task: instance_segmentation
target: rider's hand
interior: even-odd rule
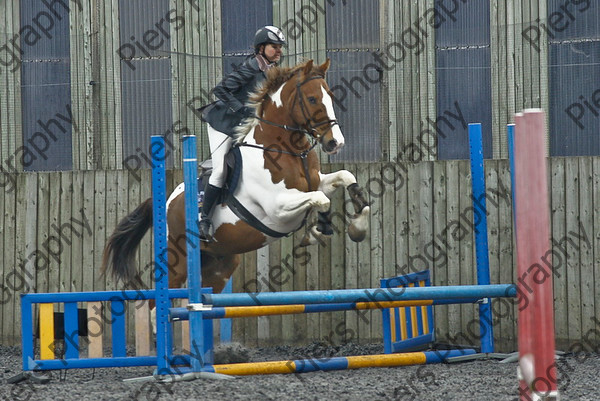
[[[245,117],[254,117],[256,116],[255,111],[254,109],[246,106],[244,107],[242,107],[239,111],[240,114]]]

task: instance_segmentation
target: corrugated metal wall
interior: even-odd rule
[[[484,151],[484,157],[492,158],[492,115],[490,37],[490,0],[476,0],[460,4],[460,10],[450,17],[446,12],[446,21],[440,23],[435,35],[436,49],[436,63],[437,115],[444,118],[438,120],[438,129],[445,134],[438,136],[438,159],[469,159],[468,132],[465,123],[482,123]],[[445,15],[442,6],[448,6],[451,2],[441,2],[436,5],[439,15]]]
[[[592,98],[596,85],[599,4],[575,3],[568,13],[560,8],[562,2],[541,0],[494,2],[480,0],[476,2],[392,1],[258,0],[252,2],[168,0],[146,2],[115,0],[72,3],[68,19],[63,3],[54,3],[55,19],[49,39],[42,33],[37,46],[24,46],[23,58],[3,70],[1,110],[4,135],[2,139],[3,162],[16,153],[19,145],[30,140],[40,122],[48,121],[70,104],[78,132],[63,134],[49,160],[40,159],[25,168],[66,169],[124,168],[123,160],[148,146],[140,131],[162,131],[177,126],[180,132],[204,133],[206,129],[193,110],[211,100],[208,93],[237,59],[235,54],[248,51],[255,28],[272,22],[284,28],[290,41],[283,64],[291,65],[310,57],[322,63],[327,55],[333,59],[329,82],[339,97],[337,110],[348,138],[347,147],[335,160],[410,160],[407,147],[419,142],[424,125],[453,109],[456,98],[466,99],[460,108],[467,120],[484,122],[486,157],[506,157],[505,127],[513,112],[524,107],[550,107],[550,152],[555,155],[585,155],[600,152],[600,147],[595,134],[599,124]],[[26,38],[18,33],[21,25],[30,25],[46,5],[28,0],[1,4],[7,32],[2,43],[35,39],[33,32]],[[437,142],[437,150],[424,155],[424,159],[466,157],[465,132],[461,129]],[[405,45],[403,59],[391,63],[389,56],[397,57],[408,30],[416,31],[424,46],[417,50]],[[456,7],[435,30],[427,21],[433,7]],[[548,27],[548,15],[561,15],[566,29]],[[4,49],[3,64],[10,64],[10,50]],[[202,156],[208,156],[206,141],[200,141]],[[571,113],[581,113],[581,122],[566,112],[571,105]],[[429,138],[428,147],[435,150],[437,138]],[[134,53],[135,61],[121,59],[129,52]],[[143,63],[148,67],[131,69],[135,63]],[[532,42],[526,34],[541,35]],[[52,111],[47,98],[55,99]]]
[[[23,117],[23,142],[27,144],[28,151],[24,152],[21,162],[25,170],[72,170],[72,134],[70,62],[69,11],[62,2],[50,7],[42,2],[34,0],[22,0],[20,12],[22,31],[20,39],[20,47],[23,51],[21,68],[22,78],[22,89],[21,98]]]
[[[328,83],[336,99],[336,116],[340,123],[346,142],[343,152],[330,158],[331,161],[381,161],[381,134],[380,125],[381,83],[383,79],[383,69],[374,63],[373,53],[380,49],[380,16],[379,1],[369,0],[359,0],[350,2],[327,2],[325,10],[327,45],[327,55],[331,60],[331,66],[328,75]]]
[[[225,76],[239,66],[249,54],[253,54],[253,49],[252,47],[254,35],[257,29],[263,26],[273,24],[273,2],[270,0],[255,0],[251,1],[239,0],[231,0],[221,2],[222,28],[223,72]]]
[[[181,136],[192,133],[198,135],[199,139],[198,145],[199,157],[204,158],[210,157],[208,142],[206,135],[206,125],[195,112],[196,109],[211,102],[213,98],[209,92],[220,80],[222,76],[222,65],[221,0],[171,0],[170,6],[177,11],[177,15],[184,23],[176,25],[175,31],[172,30],[171,51],[176,53],[171,55],[173,88],[172,101],[174,113],[174,123],[173,132],[175,147],[174,151],[175,157],[174,162],[176,166],[180,166],[180,150],[179,145]]]
[[[565,11],[563,1],[551,0],[548,5],[548,15],[554,15],[555,24],[549,24],[548,29],[552,35],[549,39],[549,72],[551,93],[562,94],[558,96],[550,96],[550,154],[554,156],[600,155],[600,83],[598,79],[600,75],[600,6],[597,2],[574,4]],[[528,30],[528,37],[535,38],[541,29],[537,24]]]
[[[172,16],[169,10],[169,0],[120,0],[119,7],[120,44],[123,53],[131,59],[121,60],[122,104],[123,158],[149,153],[150,136],[164,134],[173,124],[171,97],[172,89],[172,77],[170,55],[170,37]]]

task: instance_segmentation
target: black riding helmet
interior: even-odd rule
[[[255,34],[254,41],[254,45],[255,53],[258,53],[261,45],[266,44],[277,44],[286,45],[285,37],[281,30],[277,27],[273,26],[266,26],[257,30]]]

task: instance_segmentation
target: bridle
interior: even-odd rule
[[[298,124],[294,119],[296,126],[292,126],[280,124],[270,121],[269,121],[257,116],[253,117],[260,121],[270,125],[282,128],[288,131],[300,132],[304,134],[309,135],[321,141],[323,136],[318,134],[317,129],[318,128],[324,125],[329,125],[329,129],[327,131],[334,126],[339,124],[337,119],[330,119],[316,123],[314,123],[312,118],[309,114],[303,99],[301,87],[308,82],[315,79],[323,79],[323,77],[317,75],[308,78],[296,84],[296,94],[290,110],[293,112],[297,102],[299,104],[303,116],[306,120],[304,124],[307,128],[302,128],[302,124]],[[312,134],[316,132],[316,135]]]
[[[319,143],[323,140],[324,136],[318,133],[317,128],[328,125],[326,132],[333,128],[334,126],[339,124],[337,119],[330,119],[316,123],[309,114],[302,95],[301,87],[308,82],[315,79],[323,79],[322,76],[316,75],[308,78],[296,84],[296,95],[292,104],[291,109],[293,120],[293,112],[297,102],[300,106],[300,109],[305,120],[304,128],[294,120],[296,127],[280,124],[266,120],[258,116],[254,117],[263,123],[281,128],[287,131],[298,132],[308,135],[316,139],[309,148],[299,153],[280,149],[268,148],[257,145],[245,143],[241,143],[237,146],[243,146],[257,148],[266,151],[290,155],[301,158],[308,186],[308,191],[311,191],[311,183],[307,159],[308,155],[315,147]]]
[[[297,101],[301,108],[302,114],[306,121],[305,124],[309,130],[306,132],[321,141],[322,135],[318,135],[317,128],[328,124],[328,128],[325,132],[332,128],[336,125],[339,125],[337,119],[321,121],[315,124],[313,122],[312,116],[310,116],[306,107],[302,94],[301,87],[308,82],[315,79],[324,79],[320,76],[313,76],[308,78],[303,81],[296,84],[296,96],[292,105],[291,110],[293,111]],[[313,136],[313,132],[317,134]]]

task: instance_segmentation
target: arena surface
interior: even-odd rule
[[[189,400],[194,399],[217,400],[347,400],[371,401],[376,400],[517,400],[516,363],[503,364],[490,360],[453,364],[443,364],[386,368],[379,368],[298,374],[237,377],[233,380],[199,380],[169,384],[147,383],[123,383],[123,379],[151,375],[151,367],[70,370],[61,378],[59,372],[51,372],[52,380],[47,384],[34,384],[26,382],[15,385],[6,384],[6,379],[21,371],[20,348],[0,346],[0,367],[2,374],[0,400],[75,400],[79,401],[130,400]],[[596,353],[581,353],[577,355],[567,353],[559,362],[559,384],[562,400],[598,400],[597,389],[600,373],[600,355]],[[252,361],[278,360],[371,354],[383,352],[381,345],[360,345],[328,346],[324,344],[312,344],[305,347],[279,347],[252,349],[234,348],[238,357],[246,352]]]

